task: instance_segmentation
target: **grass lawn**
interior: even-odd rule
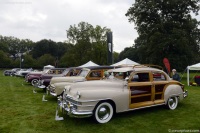
[[[150,133],[148,132],[157,133],[161,133],[175,132],[175,130],[196,130],[200,130],[200,87],[192,86],[187,87],[186,82],[186,73],[181,81],[186,85],[184,88],[188,90],[189,96],[181,102],[179,104],[176,110],[169,110],[162,106],[144,109],[128,112],[118,114],[113,117],[111,121],[105,124],[97,124],[90,118],[84,118],[80,119],[76,118],[71,118],[65,115],[63,121],[55,121],[55,112],[57,105],[57,98],[50,96],[46,96],[47,102],[42,102],[43,90],[36,88],[37,93],[33,93],[33,87],[25,82],[24,84],[24,79],[19,77],[15,77],[3,76],[3,72],[1,69],[0,74],[0,133],[57,133],[123,133]],[[191,77],[193,76],[191,73]]]

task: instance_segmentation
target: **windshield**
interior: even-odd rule
[[[65,69],[62,73],[63,75],[67,75],[70,69]]]
[[[86,77],[89,72],[89,70],[81,70],[81,71],[78,76],[85,77]]]
[[[131,71],[126,71],[128,72],[108,72],[110,73],[106,76],[110,79],[115,78],[123,80],[125,80],[125,78],[129,77],[131,73]]]

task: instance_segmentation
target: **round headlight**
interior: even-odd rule
[[[79,91],[77,91],[76,96],[77,99],[79,99],[81,95]]]
[[[52,88],[55,88],[55,85],[54,84],[50,84],[51,89]]]
[[[70,92],[70,86],[65,86],[64,88],[66,89],[64,90]]]

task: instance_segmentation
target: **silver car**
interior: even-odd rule
[[[149,107],[161,105],[165,105],[172,110],[176,109],[178,102],[187,96],[187,91],[184,91],[184,85],[177,81],[172,80],[164,71],[154,68],[143,66],[134,67],[122,68],[110,70],[113,74],[108,79],[96,81],[92,81],[78,82],[74,84],[66,86],[64,92],[63,97],[60,97],[59,105],[66,111],[69,116],[82,118],[83,117],[88,117],[92,116],[96,122],[101,123],[106,123],[112,119],[114,113],[118,113],[128,111]],[[119,76],[120,74],[123,78],[115,78],[115,76]]]

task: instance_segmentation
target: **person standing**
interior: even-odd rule
[[[180,77],[178,73],[177,74],[176,69],[173,69],[172,71],[173,77],[172,75],[172,79],[180,82]]]

